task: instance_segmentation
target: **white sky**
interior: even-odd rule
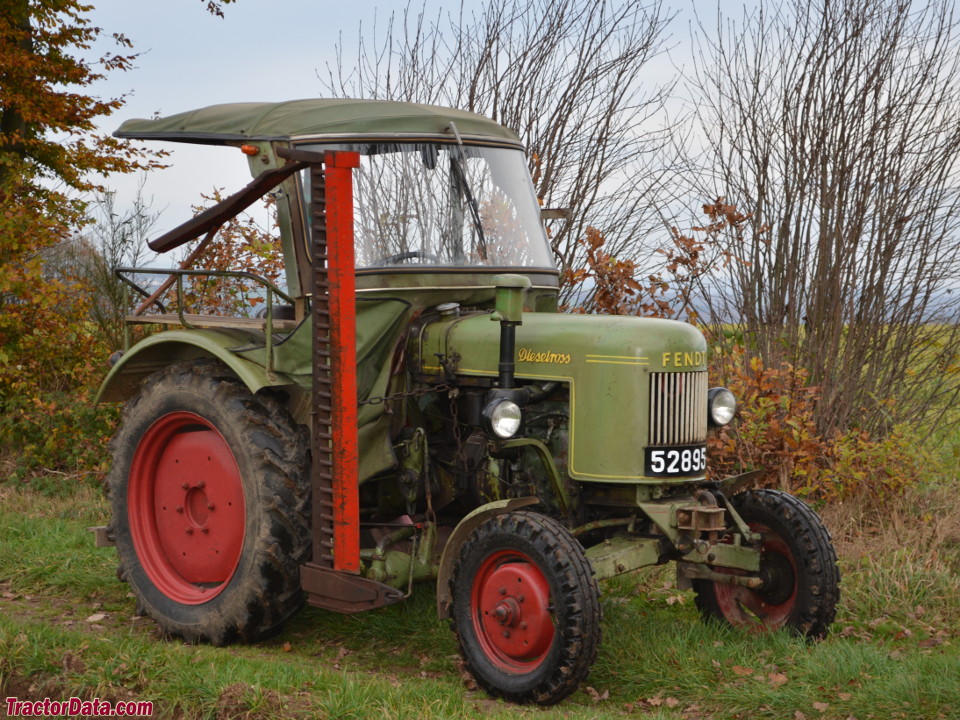
[[[403,11],[406,0],[335,2],[320,0],[240,0],[226,7],[224,19],[207,14],[204,0],[167,0],[149,4],[132,0],[92,0],[96,7],[89,15],[93,24],[103,28],[106,37],[115,32],[126,34],[140,55],[133,70],[114,74],[94,88],[101,98],[128,94],[125,106],[99,124],[110,133],[126,119],[151,116],[156,112],[167,115],[218,103],[285,100],[321,96],[321,86],[317,73],[325,74],[327,63],[334,64],[334,47],[342,33],[345,45],[354,47],[360,22],[369,27],[376,12],[378,28],[383,26],[392,11]],[[154,210],[164,210],[153,235],[172,228],[189,218],[191,205],[200,202],[200,194],[219,186],[230,193],[251,180],[245,158],[237,149],[153,142],[148,146],[171,150],[170,169],[148,173],[145,195],[154,199]],[[117,210],[126,209],[134,198],[139,177],[113,175],[105,184],[117,191]],[[459,9],[459,2],[428,1],[428,18],[439,8]],[[470,0],[467,7],[480,4]]]

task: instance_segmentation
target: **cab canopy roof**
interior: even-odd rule
[[[160,140],[217,145],[251,141],[299,141],[317,139],[383,138],[454,137],[449,123],[454,122],[460,135],[518,144],[519,139],[515,133],[480,115],[455,109],[419,104],[372,100],[346,99],[304,99],[275,103],[236,103],[215,105],[162,118],[128,120],[113,134],[118,137],[145,140]]]

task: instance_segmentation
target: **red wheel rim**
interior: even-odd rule
[[[551,609],[549,584],[541,571],[529,557],[517,551],[503,550],[494,553],[484,559],[474,579],[470,600],[474,631],[484,654],[499,670],[514,674],[527,673],[539,667],[545,660],[554,639],[555,631]]]
[[[766,526],[758,523],[749,523],[751,530],[763,536],[760,565],[764,586],[756,590],[734,585],[714,583],[714,591],[718,607],[723,616],[733,625],[751,627],[761,631],[781,628],[786,625],[796,605],[798,588],[796,562],[793,554],[784,540]]]
[[[204,603],[217,596],[228,584],[238,565],[245,533],[245,499],[241,476],[235,459],[225,439],[209,421],[194,413],[179,411],[165,415],[152,424],[144,434],[135,452],[128,480],[128,519],[134,548],[141,565],[151,582],[167,597],[179,603],[193,605]]]

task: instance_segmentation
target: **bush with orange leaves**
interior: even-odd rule
[[[252,214],[243,213],[226,221],[210,241],[201,241],[193,246],[201,250],[192,263],[193,268],[218,271],[241,271],[262,277],[275,284],[283,279],[283,256],[279,233],[276,229],[275,203],[272,197],[266,196],[263,207],[269,218],[267,228]],[[186,312],[243,317],[253,315],[265,301],[263,285],[247,278],[232,276],[198,276],[184,283],[183,305]],[[215,191],[210,195],[203,195],[208,204],[215,204],[223,199],[220,191]],[[206,206],[193,208],[198,215]],[[170,304],[176,306],[175,298]]]

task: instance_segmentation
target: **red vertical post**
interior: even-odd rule
[[[335,570],[356,573],[360,571],[358,460],[356,335],[352,168],[359,167],[359,154],[354,152],[326,152],[325,167],[329,294],[330,318],[331,383],[332,387],[331,410],[333,465],[333,549]]]

